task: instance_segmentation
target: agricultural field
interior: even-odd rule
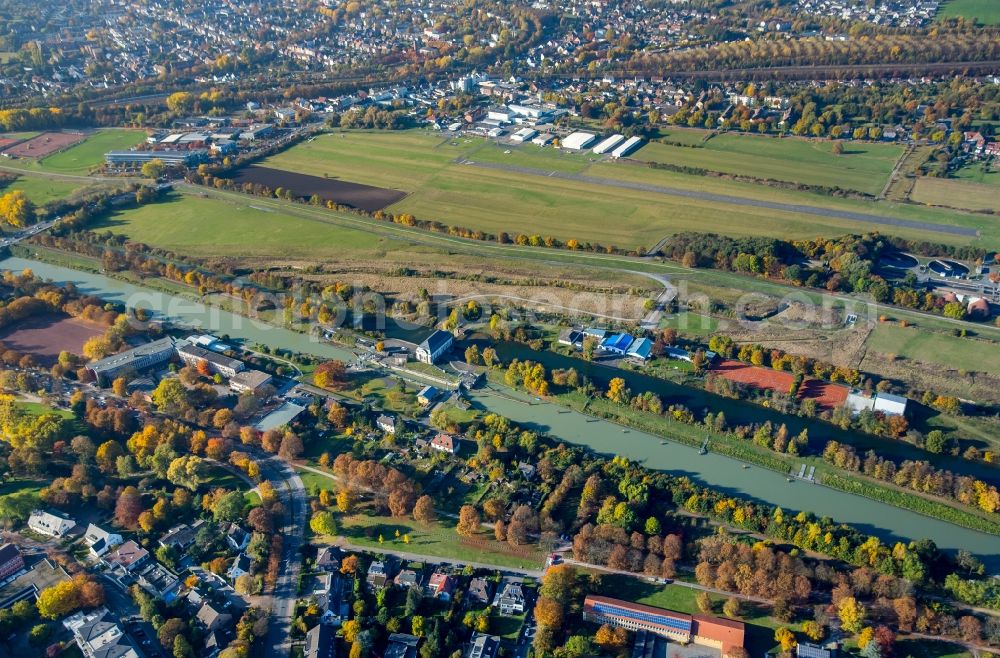
[[[406,195],[402,192],[366,185],[258,166],[251,166],[242,169],[235,180],[241,184],[261,184],[273,189],[283,188],[290,191],[298,198],[310,198],[315,195],[323,199],[329,199],[341,204],[371,212],[381,209],[398,201]]]
[[[67,351],[77,355],[81,354],[84,343],[90,338],[104,332],[105,328],[95,323],[59,314],[34,316],[0,330],[0,341],[8,348],[34,356],[42,366],[52,366],[57,362],[60,352]]]
[[[892,145],[849,142],[841,155],[834,154],[831,141],[793,138],[783,139],[735,134],[722,134],[704,142],[701,148],[689,148],[654,142],[649,143],[630,156],[637,160],[700,168],[726,173],[812,185],[835,186],[875,195],[879,193],[886,182],[896,162],[903,152],[903,148]]]
[[[910,327],[906,328],[898,326],[884,324],[876,327],[868,339],[867,347],[869,352],[875,351],[881,354],[891,354],[907,360],[917,361],[972,372],[980,372],[993,373],[1000,372],[1000,351],[995,343],[937,333]]]
[[[913,190],[910,195],[911,200],[920,203],[953,207],[974,211],[1000,211],[1000,190],[996,185],[978,182],[940,178],[921,177],[916,180]],[[997,182],[1000,182],[1000,174],[991,174],[984,176],[997,176]]]
[[[864,226],[855,220],[664,193],[657,190],[638,190],[572,177],[575,173],[604,177],[607,170],[619,171],[622,179],[631,180],[633,176],[671,174],[625,163],[591,164],[588,153],[565,154],[528,144],[506,149],[479,140],[417,131],[380,133],[352,131],[323,136],[265,160],[263,166],[404,191],[409,195],[387,209],[394,213],[412,213],[419,218],[496,233],[532,233],[626,247],[648,247],[669,233],[705,229],[705,217],[712,217],[712,230],[731,235],[769,235],[787,237],[833,236],[859,230]],[[713,185],[734,196],[765,197],[787,202],[886,214],[921,221],[974,227],[983,231],[983,241],[1000,243],[1000,228],[992,227],[984,218],[921,208],[888,205],[884,207],[857,201],[827,199],[818,195],[677,174],[694,191]],[[889,171],[899,148],[873,144],[865,155],[835,156],[859,159],[860,178],[871,182],[871,169]],[[924,229],[893,226],[893,233],[915,238],[963,244],[973,241],[969,237]],[[827,148],[827,143],[785,140],[801,149]],[[833,154],[814,155],[813,171],[829,173],[823,162]],[[543,175],[551,170],[561,172],[561,177]],[[504,162],[515,169],[506,170],[496,167]],[[525,166],[539,173],[516,170]]]
[[[939,10],[938,17],[942,19],[957,17],[962,17],[968,19],[976,18],[978,23],[986,25],[995,25],[1000,24],[1000,4],[993,0],[947,0]]]

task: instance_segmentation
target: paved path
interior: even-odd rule
[[[767,201],[736,196],[643,183],[603,178],[599,177],[496,163],[481,162],[465,159],[458,159],[459,164],[497,170],[569,180],[593,184],[681,197],[685,198],[810,215],[821,217],[908,228],[961,236],[978,237],[978,230],[971,228],[938,224],[863,213],[804,205]]]

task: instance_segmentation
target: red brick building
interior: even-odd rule
[[[24,569],[25,565],[23,558],[20,551],[16,545],[9,543],[0,546],[0,581],[4,580]]]

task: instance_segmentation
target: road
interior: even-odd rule
[[[265,640],[265,656],[289,656],[291,648],[290,634],[297,596],[297,587],[301,566],[301,550],[304,540],[304,529],[307,522],[307,498],[303,483],[293,467],[276,456],[254,453],[261,468],[261,476],[275,484],[286,510],[284,524],[275,530],[283,537],[282,565],[278,579],[271,596],[270,622]]]
[[[881,225],[908,228],[961,236],[978,237],[978,230],[970,228],[938,224],[808,205],[776,202],[715,193],[613,179],[497,163],[482,162],[466,159],[458,159],[459,164],[489,169],[568,180],[632,190],[747,207],[759,208]]]

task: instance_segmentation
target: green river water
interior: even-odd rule
[[[802,481],[788,482],[785,476],[759,467],[745,468],[742,462],[714,453],[700,455],[696,449],[670,442],[662,444],[663,438],[635,430],[631,430],[516,393],[486,389],[473,391],[470,398],[477,404],[559,440],[590,447],[599,453],[621,455],[652,468],[684,475],[715,488],[794,510],[806,510],[850,524],[885,541],[930,538],[945,550],[967,549],[981,557],[992,572],[1000,571],[1000,537],[967,529],[865,498]],[[157,317],[208,332],[328,358],[354,360],[352,352],[296,332],[271,326],[213,307],[95,274],[13,256],[0,261],[2,269],[17,271],[29,268],[37,275],[60,283],[73,282],[81,291],[114,301],[153,310]]]

